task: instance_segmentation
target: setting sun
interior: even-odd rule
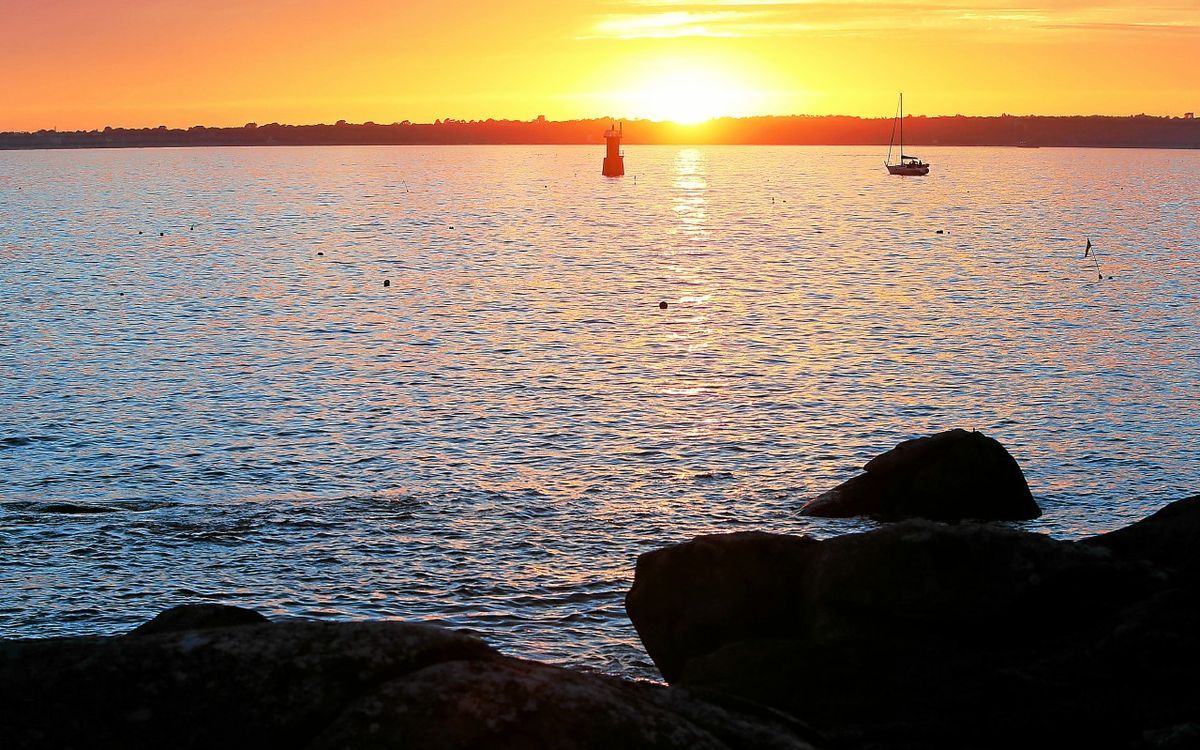
[[[680,66],[666,68],[653,74],[629,94],[625,108],[632,116],[655,120],[667,120],[688,125],[698,124],[718,116],[751,114],[754,108],[755,95],[752,89],[728,73],[709,69],[694,70]]]

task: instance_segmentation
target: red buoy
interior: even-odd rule
[[[607,177],[619,177],[625,174],[623,159],[623,155],[620,151],[620,143],[623,132],[623,123],[614,123],[604,134],[606,142],[606,155],[603,161],[602,174]]]

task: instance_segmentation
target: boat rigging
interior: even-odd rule
[[[904,123],[903,112],[903,93],[900,93],[897,115],[893,121],[892,137],[889,143],[888,155],[885,165],[890,175],[913,176],[923,176],[928,174],[930,165],[919,158],[904,154],[903,127]],[[897,132],[897,125],[899,130],[899,147],[900,161],[896,164],[890,163]]]

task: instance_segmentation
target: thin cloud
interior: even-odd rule
[[[704,2],[677,0],[627,0],[618,11],[595,17],[589,38],[626,39],[693,37],[770,37],[808,35],[848,35],[892,32],[898,30],[941,29],[970,33],[995,34],[1018,31],[1042,32],[1101,31],[1141,33],[1200,33],[1200,3],[1183,0],[1165,0],[1150,6],[1137,6],[1115,0],[1070,0],[1034,7],[1015,5],[1009,0],[944,0],[894,0],[884,3],[871,3],[864,0],[815,0],[807,3],[790,0],[711,0]]]
[[[689,11],[670,11],[668,12],[611,14],[600,18],[593,27],[593,32],[596,37],[625,39],[648,38],[670,38],[686,36],[741,36],[739,29],[743,28],[748,20],[764,14],[757,12],[723,11],[693,12]]]

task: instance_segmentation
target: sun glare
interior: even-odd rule
[[[676,68],[653,73],[627,95],[627,110],[635,117],[656,120],[667,120],[687,125],[700,124],[715,117],[751,114],[754,92],[727,73],[713,70]]]

